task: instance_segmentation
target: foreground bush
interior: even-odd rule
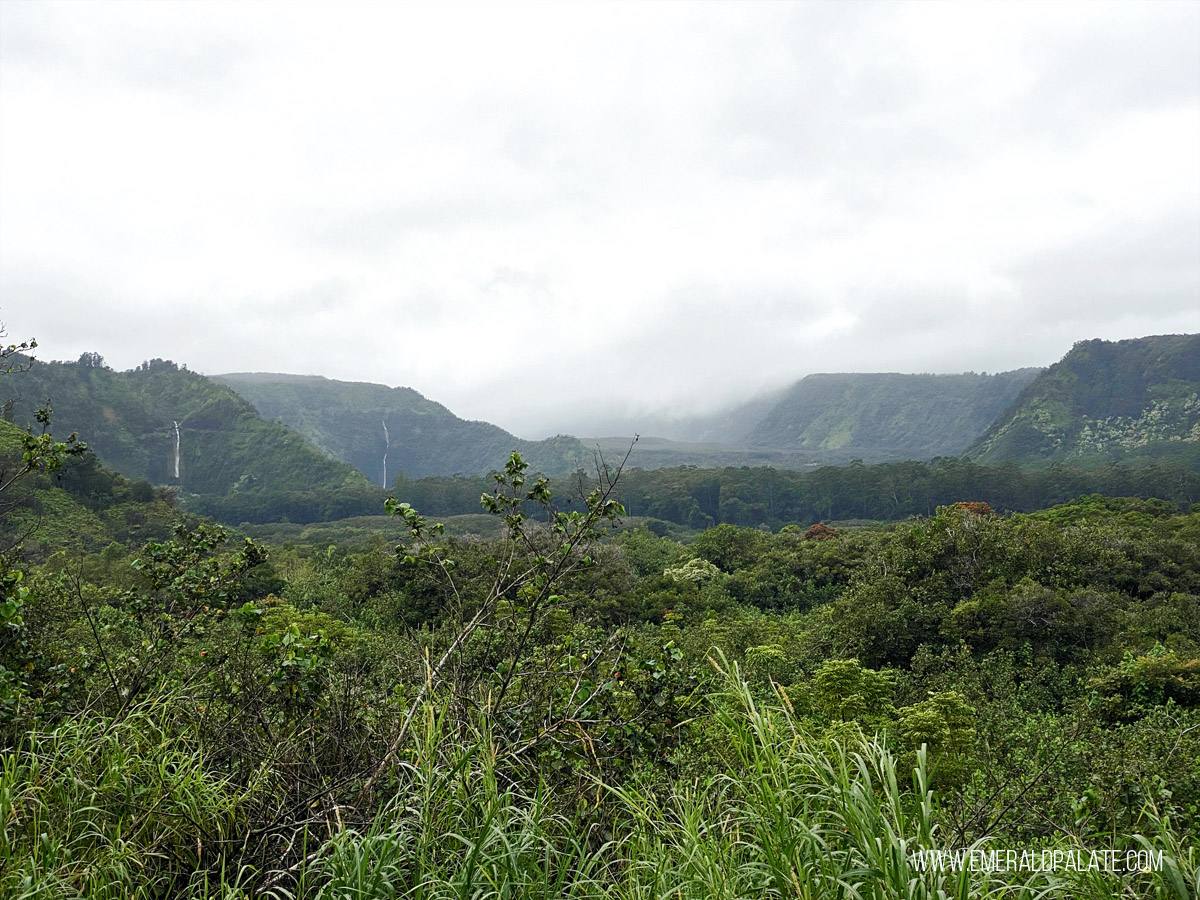
[[[185,737],[170,733],[169,703],[138,706],[119,721],[97,719],[64,723],[51,733],[32,733],[19,748],[4,755],[0,784],[0,895],[17,898],[339,898],[576,898],[712,900],[716,898],[840,898],[1147,897],[1181,900],[1195,896],[1200,857],[1182,843],[1169,819],[1147,806],[1142,834],[1089,836],[1086,849],[1151,849],[1162,852],[1163,870],[1129,874],[940,872],[918,865],[916,851],[938,847],[937,799],[929,786],[923,751],[909,779],[885,742],[852,726],[820,736],[807,732],[793,715],[785,693],[763,704],[731,666],[715,714],[705,726],[714,764],[706,777],[679,777],[667,783],[643,772],[621,786],[598,783],[587,798],[554,796],[542,783],[518,783],[498,755],[485,718],[466,736],[432,702],[423,708],[389,789],[393,795],[364,828],[334,816],[287,841],[294,862],[256,868],[244,861],[254,828],[244,815],[255,787],[237,789],[207,772],[203,754]]]

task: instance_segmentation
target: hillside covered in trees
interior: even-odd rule
[[[287,426],[265,419],[233,390],[169,361],[153,360],[125,373],[109,369],[97,354],[85,354],[76,362],[39,362],[27,371],[3,378],[5,417],[20,428],[33,426],[36,410],[49,402],[56,433],[77,432],[102,463],[129,478],[175,489],[196,512],[218,512],[231,504],[271,510],[270,515],[335,518],[378,507],[382,494],[355,468],[324,454]]]
[[[430,400],[410,388],[341,381],[315,376],[246,373],[214,376],[213,380],[228,386],[253,405],[263,416],[286,424],[329,455],[351,465],[385,488],[398,472],[415,478],[429,475],[480,474],[500,468],[512,451],[520,452],[537,470],[556,474],[573,471],[591,457],[577,439],[561,436],[541,441],[525,441],[490,423],[460,419],[443,405]]]
[[[128,544],[166,538],[184,515],[174,506],[171,492],[157,489],[144,480],[130,480],[100,464],[94,454],[87,451],[65,457],[54,471],[33,471],[24,478],[27,433],[8,422],[0,422],[0,550],[20,547],[22,558],[40,560],[57,551],[97,553],[113,543]]]
[[[812,374],[794,385],[743,439],[749,446],[821,453],[825,462],[847,461],[856,457],[868,462],[908,459],[926,460],[940,456],[960,454],[1041,370],[1023,369],[998,374],[920,375],[892,374]]]
[[[350,466],[321,454],[290,428],[262,418],[251,405],[225,386],[169,361],[155,360],[123,373],[107,368],[97,354],[85,354],[77,363],[41,362],[19,376],[5,379],[6,418],[23,428],[33,422],[35,409],[49,402],[55,430],[61,433],[76,431],[107,465],[126,476],[177,487],[186,493],[224,495],[237,491],[332,490],[362,486],[367,480]],[[176,470],[176,423],[179,437],[178,474]]]
[[[1096,340],[1078,342],[1066,356],[1035,379],[968,449],[968,454],[984,463],[1009,461],[1040,466],[1056,460],[1092,464],[1116,460],[1169,458],[1200,468],[1200,334],[1155,336],[1114,342]]]

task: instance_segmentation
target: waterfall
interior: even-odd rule
[[[180,429],[178,421],[173,421],[173,428],[174,450],[174,478],[178,481],[180,477]]]
[[[383,456],[383,468],[382,487],[386,489],[388,484],[387,477],[387,458],[390,447],[390,438],[387,426],[385,421],[381,422],[385,439],[385,448]]]

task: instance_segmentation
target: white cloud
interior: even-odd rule
[[[749,4],[193,4],[0,4],[0,313],[15,336],[36,335],[49,357],[96,349],[119,367],[166,355],[203,371],[283,370],[410,385],[459,412],[532,434],[627,411],[709,407],[813,371],[996,369],[1052,362],[1077,339],[1200,329],[1200,8],[1193,4]]]

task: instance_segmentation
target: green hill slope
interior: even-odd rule
[[[227,387],[161,359],[126,372],[113,371],[87,355],[76,363],[38,363],[29,371],[3,380],[1,401],[6,402],[6,419],[21,427],[31,423],[35,407],[49,400],[53,408],[53,424],[56,435],[77,431],[103,463],[128,477],[181,488],[186,493],[221,497],[239,492],[330,491],[370,487],[364,477],[348,465],[323,454],[286,426],[265,419],[247,402]],[[179,432],[178,475],[176,471],[175,424]]]
[[[967,453],[985,463],[1012,461],[1024,464],[1043,464],[1055,461],[1104,462],[1119,459],[1171,458],[1200,468],[1200,335],[1165,335],[1113,342],[1097,340],[1079,342],[1063,358],[1026,387],[1003,414],[971,446]]]
[[[319,448],[365,473],[376,484],[389,484],[400,471],[410,477],[484,473],[501,468],[512,451],[520,452],[533,468],[551,474],[573,471],[591,457],[576,438],[561,436],[541,441],[525,441],[490,423],[460,419],[445,407],[409,388],[332,380],[321,377],[262,373],[238,373],[214,376],[214,380],[230,387],[252,404],[265,417],[287,424]]]
[[[869,462],[912,458],[921,459],[960,454],[1041,370],[1029,368],[991,375],[970,373],[957,375],[907,374],[814,374],[796,383],[749,433],[747,443],[754,447],[815,453],[828,463],[860,458]]]
[[[0,504],[0,552],[20,545],[24,558],[39,560],[51,551],[86,552],[99,550],[113,542],[130,545],[167,538],[174,524],[184,517],[169,504],[168,492],[156,491],[145,481],[131,481],[102,466],[91,452],[68,459],[54,474],[32,473],[12,478],[23,470],[21,430],[9,422],[0,421]]]

